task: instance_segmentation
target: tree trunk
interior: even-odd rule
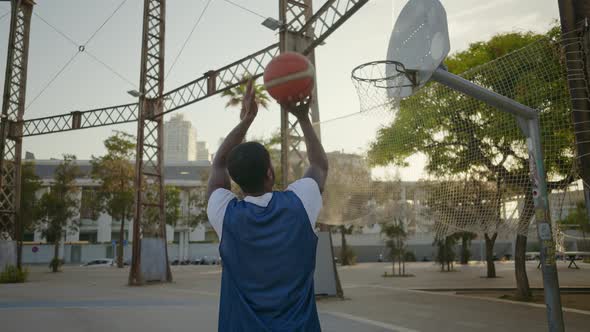
[[[398,275],[402,275],[401,271],[401,267],[402,257],[401,259],[402,252],[401,248],[400,243],[401,242],[399,237],[395,240],[397,240],[397,248],[398,252],[397,256],[398,260]]]
[[[527,274],[526,269],[526,257],[525,257],[527,241],[527,237],[522,235],[517,235],[516,243],[515,248],[515,271],[517,287],[516,294],[517,298],[525,300],[530,298],[532,294],[530,288]]]
[[[391,275],[395,275],[395,259],[397,256],[393,250],[393,248],[389,253],[389,254],[391,257]]]
[[[497,236],[497,233],[494,233],[491,238],[487,235],[489,234],[484,234],[485,238],[486,257],[487,273],[487,278],[496,278],[496,273],[495,264],[493,258],[493,250]]]
[[[527,237],[523,235],[518,234],[516,239],[515,250],[515,274],[517,287],[516,294],[517,298],[524,300],[530,299],[531,293],[526,268],[526,257]],[[520,217],[519,224],[519,232],[523,233],[527,231],[531,219],[534,214],[534,204],[530,189],[525,195],[525,200],[523,210]]]
[[[341,263],[344,267],[344,265],[349,265],[349,263],[347,257],[347,246],[345,232],[345,226],[341,224],[340,228],[341,238]]]
[[[122,216],[120,227],[119,242],[117,246],[117,267],[119,268],[123,268],[124,266],[123,258],[124,254],[123,246],[124,238],[124,220],[125,220]]]
[[[405,258],[402,262],[402,275],[405,275]]]
[[[57,240],[55,241],[54,252],[54,256],[52,262],[52,272],[56,273],[59,269],[59,262],[58,264],[59,256],[59,247],[60,243],[59,240]]]
[[[464,234],[461,238],[461,259],[460,263],[463,265],[467,265],[468,263],[468,257],[467,238]]]

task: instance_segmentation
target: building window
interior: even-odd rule
[[[98,218],[97,197],[97,190],[90,188],[83,188],[82,191],[80,207],[80,219],[86,219],[97,220]]]
[[[97,241],[97,232],[95,231],[93,232],[81,232],[79,235],[79,240],[82,241],[86,241],[90,243],[96,243]]]
[[[219,239],[214,229],[207,229],[205,233],[205,241],[212,242],[219,242]]]
[[[24,233],[23,236],[23,241],[26,242],[33,242],[34,240],[34,233]]]
[[[119,239],[119,232],[111,232],[111,241],[113,240],[118,241]],[[124,236],[124,240],[128,240],[129,233],[127,232],[129,231],[124,231],[123,236]]]

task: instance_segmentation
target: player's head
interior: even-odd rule
[[[237,145],[229,154],[228,159],[228,170],[231,177],[241,188],[244,193],[259,193],[272,191],[275,176],[269,153],[264,146],[256,142],[248,142]]]

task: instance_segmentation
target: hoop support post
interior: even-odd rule
[[[432,79],[455,90],[479,100],[504,112],[510,113],[525,120],[527,129],[523,131],[527,139],[527,145],[529,156],[531,187],[533,195],[538,237],[541,245],[540,257],[542,270],[545,299],[549,329],[552,332],[560,332],[564,331],[563,315],[555,257],[556,251],[552,231],[550,216],[545,168],[541,143],[539,113],[533,109],[504,96],[488,90],[447,71],[439,67],[432,75]]]
[[[432,79],[454,90],[461,92],[485,103],[489,105],[497,108],[502,111],[510,113],[528,120],[534,119],[538,116],[535,110],[516,101],[479,86],[459,76],[451,73],[440,67],[433,72]]]

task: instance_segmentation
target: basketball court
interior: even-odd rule
[[[65,267],[63,273],[52,274],[43,266],[32,267],[31,283],[0,286],[0,319],[3,331],[30,330],[74,331],[78,332],[95,331],[209,331],[216,330],[221,269],[215,266],[174,266],[175,280],[172,284],[159,284],[142,287],[125,286],[119,281],[128,273],[128,269]],[[323,331],[336,332],[367,331],[371,332],[392,331],[408,332],[419,331],[494,331],[508,330],[535,331],[546,329],[545,306],[534,306],[434,293],[417,292],[411,289],[439,286],[457,287],[467,279],[470,283],[467,287],[484,287],[489,280],[473,277],[480,273],[479,267],[465,268],[456,273],[441,274],[433,263],[413,263],[408,267],[417,277],[400,280],[379,277],[383,270],[391,266],[386,263],[369,263],[339,269],[347,299],[318,299],[318,308]],[[565,263],[559,266],[562,284],[578,285],[589,277],[590,267],[585,263],[579,271],[569,271]],[[568,331],[585,331],[590,323],[590,312],[580,313],[565,311]],[[510,283],[510,264],[498,266],[500,277],[492,281],[497,287]],[[540,273],[535,273],[535,265],[532,261],[529,268],[533,288],[541,285]]]
[[[586,331],[590,325],[590,311],[562,308],[560,287],[587,285],[590,267],[584,264],[580,271],[570,272],[563,262],[555,262],[557,229],[550,219],[549,202],[539,111],[449,72],[443,63],[450,51],[449,36],[445,9],[438,0],[411,0],[402,10],[392,32],[386,58],[360,64],[350,72],[361,103],[361,112],[386,111],[395,120],[402,107],[396,107],[432,82],[490,106],[475,117],[508,118],[521,144],[519,152],[527,162],[521,177],[509,177],[498,171],[476,172],[479,181],[496,181],[498,194],[492,199],[478,198],[479,202],[501,202],[500,177],[514,181],[509,185],[525,190],[531,204],[529,221],[535,217],[541,269],[537,271],[535,262],[526,265],[533,287],[544,289],[546,304],[521,303],[457,295],[451,290],[466,287],[461,282],[469,282],[471,289],[513,286],[513,265],[498,267],[499,278],[491,281],[476,277],[481,269],[461,268],[468,280],[438,273],[438,267],[430,263],[410,264],[407,269],[420,271],[415,279],[389,279],[380,277],[387,264],[363,264],[338,269],[345,298],[329,297],[317,299],[322,331],[392,331],[407,332],[430,331],[562,331],[565,320],[568,331]],[[170,268],[166,254],[165,227],[163,223],[153,239],[136,237],[131,269],[66,267],[63,273],[48,273],[45,266],[32,267],[29,283],[0,286],[0,327],[6,331],[37,330],[82,331],[213,331],[217,329],[221,268],[216,266],[181,266]],[[526,236],[529,228],[506,222],[498,229],[496,209],[477,214],[483,220],[492,220],[483,225],[473,223],[466,210],[455,209],[435,225],[437,238],[450,236],[458,230],[482,234],[501,231]],[[316,292],[321,281],[336,293],[336,270],[329,242],[323,241],[317,257]],[[471,166],[456,172],[462,176],[478,167],[481,157],[475,153],[477,144],[471,144],[465,153]],[[139,120],[141,127],[154,121],[141,110],[149,96],[140,93]],[[303,79],[313,82],[312,62],[300,68],[301,76],[294,75],[288,80]],[[159,108],[174,102],[159,91],[148,101]],[[286,114],[281,123],[283,149],[287,151],[289,119]],[[163,200],[157,203],[143,202],[140,194],[136,204],[163,212]],[[288,151],[284,159],[283,184],[289,181]],[[214,76],[207,78],[207,95],[214,94]],[[315,45],[313,40],[309,45],[295,45],[309,54]],[[281,51],[286,51],[289,38],[282,36]],[[450,187],[441,191],[441,196],[453,196]],[[284,83],[286,72],[275,79],[275,84]],[[309,83],[300,96],[313,94]],[[427,291],[448,284],[447,291]],[[171,283],[142,284],[146,281],[172,281]],[[131,273],[130,283],[141,287],[126,286],[125,281]],[[457,131],[473,136],[464,126]],[[160,175],[146,171],[159,181],[163,181]],[[134,225],[138,235],[141,221]],[[147,276],[147,269],[155,271],[153,276]],[[144,153],[143,142],[137,153]],[[305,38],[293,39],[305,44]],[[493,169],[505,166],[492,164]],[[142,217],[139,207],[137,219]],[[324,239],[330,234],[324,230]],[[146,145],[150,149],[158,147]]]

